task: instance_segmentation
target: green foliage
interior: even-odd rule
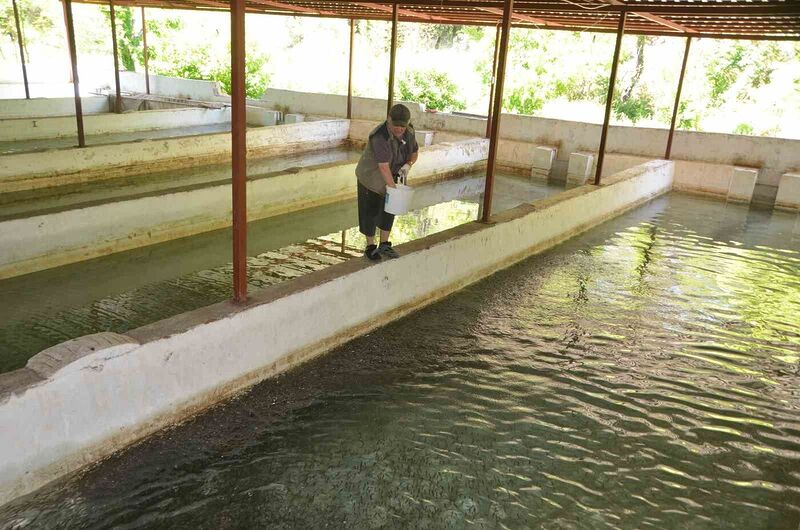
[[[23,36],[23,46],[25,49],[25,55],[29,55],[27,51],[29,37],[28,33],[34,33],[43,34],[50,30],[54,27],[54,22],[44,11],[42,7],[35,2],[30,0],[19,0],[17,4]],[[7,36],[15,45],[18,41],[13,6],[12,2],[8,1],[0,10],[0,34]]]
[[[724,95],[736,82],[740,73],[744,71],[745,47],[736,41],[731,49],[726,52],[723,56],[712,61],[709,65],[706,76],[711,85],[710,98],[710,102],[711,106],[717,107],[722,104]]]
[[[634,94],[626,98],[615,94],[612,104],[612,108],[617,118],[627,118],[634,124],[643,119],[652,118],[655,114],[655,103],[653,97],[646,88],[642,87]]]
[[[143,52],[138,51],[141,44],[141,34],[136,32],[134,25],[134,19],[132,9],[128,7],[115,7],[115,18],[117,30],[117,41],[118,53],[120,61],[124,70],[129,71],[136,71],[136,61],[144,61],[140,56]],[[110,9],[104,5],[101,9],[107,21],[110,23]]]
[[[398,82],[401,100],[423,103],[427,108],[445,111],[450,110],[463,110],[466,106],[465,102],[457,97],[458,87],[446,74],[434,71],[412,71],[407,73]]]
[[[440,24],[424,24],[421,29],[421,35],[425,41],[436,49],[448,48],[452,47],[455,41],[461,34],[465,27],[460,25]]]
[[[750,124],[746,123],[739,123],[734,130],[734,134],[745,135],[754,135],[754,128]]]
[[[265,70],[265,66],[268,61],[268,56],[251,51],[246,57],[245,64],[245,91],[248,98],[255,99],[259,99],[268,87],[269,77]],[[215,80],[219,82],[223,91],[227,94],[232,94],[231,79],[231,69],[229,65],[217,67],[211,74],[211,79]]]
[[[529,87],[517,87],[510,91],[504,99],[503,106],[504,110],[526,115],[532,115],[541,110],[545,103],[544,94],[540,92],[537,93],[536,87]]]

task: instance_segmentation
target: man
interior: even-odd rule
[[[395,216],[384,211],[386,187],[394,188],[398,179],[405,180],[418,155],[418,146],[413,128],[409,124],[411,115],[410,110],[402,104],[396,104],[391,108],[386,121],[371,132],[364,151],[356,167],[358,198],[359,231],[366,236],[365,256],[369,259],[375,261],[385,258],[398,258],[398,253],[393,249],[389,238]],[[376,227],[380,230],[380,245],[375,244]]]

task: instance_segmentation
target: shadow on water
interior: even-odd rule
[[[800,428],[797,377],[800,338],[800,231],[796,216],[751,211],[701,199],[672,194],[476,284],[279,377],[272,379],[184,424],[125,451],[79,476],[61,481],[1,509],[0,520],[19,527],[228,528],[796,528],[800,519]]]

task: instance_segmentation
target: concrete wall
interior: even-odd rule
[[[0,157],[0,193],[10,192],[106,179],[127,175],[214,163],[230,163],[231,145],[230,132],[179,138],[148,140],[126,144],[123,150],[117,145],[90,146],[82,149],[49,150],[44,152],[12,154]],[[339,145],[347,139],[350,124],[345,120],[329,120],[254,129],[247,131],[248,156],[276,155]]]
[[[151,93],[160,95],[204,101],[230,100],[230,98],[221,94],[218,81],[211,81],[193,80],[174,78],[157,75],[149,75]],[[143,73],[120,71],[120,78],[121,91],[145,93],[146,89],[145,77]]]
[[[673,143],[672,159],[684,161],[718,165],[708,177],[698,174],[691,179],[684,179],[685,190],[694,185],[699,192],[714,193],[723,188],[724,173],[728,167],[739,166],[760,168],[759,178],[755,193],[755,201],[770,204],[774,201],[781,174],[800,169],[800,141],[794,140],[724,134],[676,131]],[[561,179],[565,178],[569,154],[573,152],[596,152],[599,148],[601,125],[510,114],[502,114],[500,134],[502,139],[521,142],[529,146],[544,145],[558,147],[558,157],[553,167],[554,176]],[[638,156],[647,159],[664,157],[668,130],[636,127],[611,126],[607,146],[607,152]],[[293,111],[343,116],[344,108],[337,96],[274,90],[268,90],[263,99],[276,107],[289,106]],[[473,137],[485,135],[486,119],[443,113],[415,112],[414,122],[417,128],[461,134]],[[520,146],[505,146],[500,142],[498,158],[502,161],[522,161],[524,153],[513,156],[509,153]],[[374,106],[383,101],[382,111],[356,115],[358,119],[381,120],[385,111],[385,100],[372,99]]]
[[[230,122],[230,109],[183,108],[175,109],[132,112],[119,114],[111,113],[84,116],[84,131],[87,136],[184,127],[200,126]],[[17,141],[39,139],[71,137],[77,135],[77,127],[74,115],[61,117],[23,118],[4,120],[0,129],[0,141]]]
[[[0,222],[0,278],[6,278],[203,232],[229,226],[231,217],[231,187],[227,184],[152,195]],[[346,199],[355,195],[355,163],[322,165],[297,172],[283,172],[248,181],[248,218],[252,220]],[[427,182],[442,175],[471,168],[485,160],[488,152],[488,140],[475,139],[457,144],[427,147],[411,175],[415,183]]]
[[[63,98],[5,99],[0,99],[0,119],[32,117],[73,116],[74,121],[75,107],[75,101],[73,97]],[[105,96],[81,97],[82,111],[85,115],[109,112],[109,98]]]
[[[56,346],[34,357],[25,369],[0,376],[0,504],[28,492],[53,479],[77,469],[240,390],[448,294],[495,271],[591,227],[671,188],[673,163],[654,161],[608,178],[603,187],[583,186],[531,205],[524,205],[496,216],[494,224],[471,223],[404,245],[401,259],[375,264],[356,259],[253,294],[246,306],[222,303],[131,331],[127,335],[99,334]],[[352,293],[358,290],[364,303],[351,304]]]

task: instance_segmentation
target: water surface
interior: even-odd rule
[[[798,376],[800,345],[800,229],[797,216],[759,211],[673,194],[607,223],[560,246],[499,273],[278,378],[264,382],[238,398],[120,454],[81,476],[67,479],[0,509],[0,521],[17,528],[633,528],[797,528],[800,520],[800,432]]]

